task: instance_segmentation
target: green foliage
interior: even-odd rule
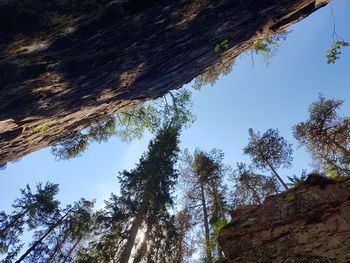
[[[194,89],[199,90],[205,85],[209,85],[213,86],[219,78],[222,75],[226,76],[232,71],[235,61],[234,59],[220,56],[217,62],[216,62],[211,66],[206,69],[202,74],[196,77],[194,85]],[[261,40],[257,40],[250,49],[256,54],[261,54],[266,64],[269,64],[270,60],[275,56],[277,48],[280,46],[281,42],[285,40],[287,36],[288,32],[284,32],[275,35]],[[216,53],[221,54],[229,47],[229,41],[226,39],[215,45],[214,49]]]
[[[144,104],[131,109],[127,112],[118,113],[116,117],[116,122],[117,128],[116,135],[124,141],[130,141],[135,138],[140,139],[146,129],[152,132],[157,131],[159,127],[170,123],[184,127],[187,127],[195,121],[195,117],[190,111],[192,107],[191,98],[191,92],[187,90],[183,89],[182,90],[171,92],[167,95],[153,102],[147,102]]]
[[[13,206],[14,210],[10,215],[3,212],[0,213],[0,256],[4,254],[4,262],[12,262],[21,250],[23,246],[20,240],[20,238],[23,234],[26,228],[33,230],[40,226],[44,226],[50,223],[53,217],[55,217],[58,213],[59,201],[55,198],[58,192],[58,185],[50,183],[46,183],[45,185],[39,184],[36,187],[36,192],[33,193],[29,185],[27,185],[25,189],[21,189],[21,197],[16,199],[12,206]]]
[[[191,257],[195,251],[193,245],[193,239],[190,234],[193,227],[191,212],[186,208],[176,213],[175,218],[175,223],[177,234],[175,240],[175,248],[174,263],[183,262],[190,262]]]
[[[195,117],[191,112],[192,105],[191,100],[191,93],[187,90],[183,89],[173,92],[171,92],[167,95],[154,101],[145,103],[137,106],[127,111],[118,113],[114,116],[107,117],[103,114],[99,120],[92,124],[88,128],[81,132],[63,140],[52,147],[52,154],[59,160],[68,160],[80,156],[88,147],[90,143],[95,142],[99,143],[108,141],[113,136],[117,136],[122,140],[128,142],[134,139],[140,139],[146,130],[150,131],[154,133],[161,127],[165,125],[170,124],[181,127],[187,127],[195,121]]]
[[[350,157],[348,156],[340,156],[342,157],[331,159],[326,159],[326,157],[323,161],[323,169],[324,173],[328,175],[330,178],[335,180],[340,179],[348,178],[350,175]]]
[[[232,59],[221,58],[214,64],[210,67],[206,69],[204,73],[203,73],[197,77],[196,78],[193,86],[195,90],[200,90],[203,86],[208,85],[209,85],[213,86],[219,78],[222,75],[226,76],[227,75],[231,72],[235,61]]]
[[[291,193],[289,193],[285,196],[285,200],[288,200],[286,201],[291,202],[295,200],[296,199],[295,194]]]
[[[337,112],[343,103],[343,100],[330,99],[326,99],[321,93],[318,100],[312,103],[309,108],[309,116],[308,120],[299,123],[293,127],[293,133],[295,138],[297,139],[301,146],[305,146],[312,156],[316,164],[322,167],[327,174],[350,175],[349,171],[350,167],[350,152],[349,148],[350,140],[350,117],[340,117]]]
[[[266,133],[260,134],[259,132],[255,133],[253,129],[249,129],[249,141],[248,145],[243,149],[244,153],[250,156],[254,165],[258,168],[263,169],[270,169],[269,165],[273,165],[275,169],[281,167],[288,168],[291,166],[292,158],[292,146],[284,138],[280,136],[278,130],[270,129],[265,132]]]
[[[281,135],[280,137],[278,130],[270,129],[261,135],[259,132],[255,133],[253,129],[249,129],[249,141],[247,146],[243,149],[244,153],[250,156],[253,164],[256,168],[264,170],[270,170],[287,190],[287,185],[283,181],[277,173],[276,169],[280,167],[289,168],[291,165],[293,159],[292,156],[293,151],[292,149],[292,145],[287,142]]]
[[[329,48],[331,49],[327,50],[327,64],[333,64],[340,58],[341,52],[341,48],[343,47],[347,47],[349,46],[349,42],[341,41],[337,41]]]
[[[261,54],[263,57],[263,61],[268,65],[273,57],[275,57],[277,50],[278,47],[280,47],[281,43],[286,40],[288,33],[289,32],[284,31],[284,32],[271,36],[268,37],[264,39],[260,39],[254,42],[251,48],[252,51],[256,54]]]
[[[204,227],[203,244],[202,251],[205,255],[206,262],[213,262],[214,258],[218,259],[222,257],[222,252],[215,237],[215,227],[220,227],[220,225],[226,217],[226,211],[227,207],[225,195],[226,191],[226,187],[223,182],[224,177],[230,172],[230,167],[223,164],[224,153],[220,150],[214,149],[209,152],[205,152],[198,149],[191,155],[186,149],[181,166],[181,185],[185,198],[185,205],[192,214],[193,221],[193,225],[200,225]]]
[[[214,49],[216,53],[221,53],[225,51],[227,48],[228,50],[229,44],[229,43],[228,39],[224,39],[224,40],[217,44],[216,44]]]
[[[230,194],[231,200],[231,206],[233,209],[237,209],[241,207],[245,207],[248,205],[261,205],[267,197],[276,194],[280,192],[280,189],[278,183],[274,177],[267,176],[260,174],[256,173],[253,168],[243,163],[237,163],[237,169],[232,173],[231,178],[232,183],[233,181],[233,186],[232,190]]]
[[[228,224],[227,220],[224,218],[220,218],[222,219],[218,219],[214,224],[213,222],[214,232],[217,239],[222,228]]]
[[[80,249],[77,255],[77,262],[110,262],[114,260],[125,262],[129,261],[131,249],[127,254],[128,249],[135,248],[138,233],[144,231],[144,239],[135,251],[133,262],[138,262],[140,259],[143,262],[160,262],[157,258],[164,260],[169,260],[175,252],[177,231],[174,218],[169,214],[169,210],[174,204],[172,193],[177,177],[177,170],[174,168],[179,150],[178,145],[179,127],[167,126],[158,131],[157,135],[149,144],[148,151],[141,157],[138,165],[130,171],[124,171],[119,174],[119,179],[121,186],[121,197],[113,195],[107,203],[106,201],[106,207],[101,213],[98,220],[97,237],[86,247]]]
[[[292,177],[288,176],[288,178],[290,182],[291,183],[288,183],[289,186],[294,187],[298,187],[304,184],[306,179],[307,179],[307,174],[306,170],[303,170],[301,175],[299,176],[293,175]]]
[[[87,133],[86,134],[90,141],[95,141],[99,143],[103,142],[107,142],[109,138],[116,134],[116,121],[114,117],[109,116],[109,117],[104,118],[96,123],[92,125],[87,129]]]
[[[33,192],[29,186],[21,190],[21,197],[16,199],[13,205],[14,211],[8,215],[4,212],[0,212],[0,256],[3,255],[1,262],[39,262],[71,262],[78,246],[87,235],[92,232],[93,221],[94,221],[93,202],[83,199],[65,208],[60,208],[60,203],[56,198],[58,191],[58,185],[50,183],[36,185],[36,192]],[[26,229],[28,229],[32,235],[32,242],[27,244],[28,246],[25,250],[24,243],[21,242]]]
[[[57,144],[53,145],[51,149],[52,154],[59,160],[67,160],[80,156],[87,148],[89,144],[89,137],[80,133],[76,135],[66,139]]]

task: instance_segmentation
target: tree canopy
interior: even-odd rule
[[[343,103],[343,100],[331,99],[327,99],[322,95],[320,95],[317,101],[313,102],[308,109],[309,117],[306,121],[298,123],[293,128],[294,137],[297,139],[301,146],[305,146],[312,156],[316,163],[318,163],[331,173],[340,174],[350,174],[350,151],[349,147],[350,141],[350,117],[341,117],[337,112]]]
[[[159,128],[170,123],[184,127],[188,127],[195,121],[195,117],[191,111],[192,106],[191,97],[191,92],[185,89],[182,89],[177,91],[169,93],[158,100],[147,102],[123,112],[119,112],[111,116],[106,116],[102,114],[99,120],[91,124],[88,128],[81,132],[65,139],[52,146],[52,153],[58,160],[66,160],[78,157],[87,149],[90,143],[95,142],[99,143],[108,141],[113,136],[117,136],[122,140],[128,142],[134,139],[140,139],[146,130],[156,133]]]
[[[255,133],[253,129],[249,129],[249,141],[247,146],[243,149],[244,153],[250,156],[253,164],[256,168],[266,170],[270,170],[278,179],[285,189],[289,189],[277,172],[276,169],[282,167],[286,168],[290,167],[293,159],[292,156],[292,146],[281,136],[279,134],[278,130],[270,129],[262,134],[259,132]]]

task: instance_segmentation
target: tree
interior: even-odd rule
[[[170,92],[159,99],[139,105],[127,111],[117,113],[111,116],[101,115],[99,120],[91,125],[84,131],[69,137],[52,146],[52,153],[58,160],[66,160],[78,157],[87,149],[90,143],[95,142],[99,143],[108,141],[113,136],[118,136],[121,140],[129,142],[134,139],[140,139],[146,130],[156,133],[159,128],[169,123],[186,127],[190,125],[195,121],[195,117],[191,112],[192,105],[191,98],[191,92],[185,89],[182,89],[174,92]]]
[[[58,184],[46,183],[45,185],[39,184],[36,187],[36,191],[34,194],[28,184],[26,188],[21,190],[21,197],[16,199],[13,205],[14,211],[9,215],[4,212],[0,212],[0,254],[5,255],[4,261],[7,262],[13,261],[23,246],[20,239],[24,231],[26,226],[31,230],[35,229],[38,226],[49,223],[53,217],[55,217],[58,213],[59,201],[55,197],[58,192]]]
[[[253,168],[248,166],[243,163],[237,163],[237,168],[232,175],[232,180],[234,185],[231,194],[232,202],[232,206],[234,209],[242,206],[251,205],[261,205],[267,197],[278,193],[280,190],[277,183],[275,179],[261,174],[255,173]]]
[[[121,190],[122,196],[128,196],[131,200],[135,202],[136,207],[132,222],[128,232],[128,237],[120,257],[120,263],[126,263],[129,261],[133,247],[134,247],[137,235],[144,222],[146,222],[146,231],[150,231],[152,226],[161,226],[161,221],[169,223],[166,216],[168,207],[173,205],[173,200],[171,196],[171,191],[175,184],[177,174],[174,166],[177,159],[178,150],[178,128],[169,126],[160,130],[155,139],[150,142],[147,153],[141,157],[139,164],[135,169],[130,172],[125,171],[120,174]]]
[[[249,141],[247,146],[243,149],[244,153],[250,156],[253,164],[256,168],[264,170],[270,170],[283,186],[286,190],[288,187],[277,172],[276,170],[280,167],[287,168],[291,166],[292,158],[292,147],[284,138],[280,136],[278,130],[270,129],[261,135],[259,132],[255,133],[253,129],[249,129]]]
[[[181,172],[185,197],[185,206],[190,211],[197,215],[193,217],[196,223],[200,222],[204,229],[204,244],[205,262],[212,263],[215,257],[219,259],[223,257],[221,249],[216,242],[216,239],[213,243],[213,237],[215,237],[215,231],[214,226],[220,221],[226,219],[225,210],[226,205],[224,197],[225,187],[222,182],[223,179],[229,169],[222,163],[223,157],[222,151],[214,149],[209,153],[197,149],[192,156],[188,151],[186,151],[181,165]],[[218,248],[216,253],[213,248]]]
[[[287,184],[292,187],[298,187],[304,184],[308,176],[307,170],[303,169],[300,175],[300,176],[295,175],[295,174],[292,176],[288,176],[289,181],[291,181]],[[315,174],[317,174],[317,172],[312,173]]]
[[[189,262],[190,258],[192,255],[194,251],[193,245],[193,241],[189,235],[190,231],[193,227],[191,214],[188,209],[185,208],[177,213],[175,217],[175,224],[177,232],[176,238],[175,241],[175,248],[174,263],[180,263]]]
[[[261,54],[263,58],[263,61],[268,65],[269,65],[272,58],[276,56],[277,48],[280,47],[281,43],[286,40],[288,33],[289,32],[283,31],[275,35],[269,36],[263,39],[259,39],[255,41],[250,49],[253,53],[257,54]]]
[[[97,236],[85,247],[80,248],[76,258],[78,263],[97,262],[101,263],[114,262],[128,263],[131,259],[135,262],[173,262],[175,242],[177,233],[174,216],[170,214],[169,210],[174,204],[172,193],[178,175],[175,166],[179,150],[178,146],[179,126],[168,125],[158,131],[154,139],[149,143],[148,150],[141,158],[137,166],[130,171],[124,171],[119,174],[119,179],[121,186],[121,196],[112,195],[105,208],[97,215],[95,232]]]
[[[213,86],[219,78],[219,77],[223,75],[224,76],[228,75],[232,70],[235,63],[234,59],[221,58],[213,65],[208,68],[200,75],[195,78],[194,85],[193,84],[194,89],[199,90],[205,85],[209,85]]]
[[[29,247],[15,262],[19,263],[23,261],[36,262],[50,262],[54,261],[57,262],[69,260],[72,260],[72,255],[83,238],[90,230],[92,224],[93,212],[92,210],[93,202],[82,199],[78,202],[75,202],[73,206],[69,206],[61,211],[61,213],[52,218],[50,222],[42,225],[40,230],[37,225],[33,236],[34,240]]]
[[[79,247],[74,260],[78,263],[107,263],[115,261],[118,254],[124,245],[124,241],[127,237],[127,229],[130,225],[130,219],[135,208],[132,202],[127,198],[119,197],[114,194],[112,194],[109,200],[105,201],[105,207],[100,211],[96,213],[96,218],[92,233],[87,238],[88,241],[87,245]]]
[[[0,254],[4,254],[4,262],[64,262],[68,260],[72,260],[72,256],[81,241],[90,230],[93,214],[92,210],[93,202],[87,201],[83,199],[71,206],[67,206],[64,210],[59,207],[59,201],[55,198],[58,192],[58,184],[47,183],[44,185],[38,183],[36,193],[32,192],[29,186],[21,190],[21,198],[16,199],[13,205],[15,209],[9,216],[4,211],[0,215]],[[33,240],[23,254],[19,255],[24,245],[21,241],[23,233],[26,228],[33,232]]]
[[[343,103],[343,100],[330,99],[326,99],[323,95],[319,95],[318,100],[312,103],[309,107],[309,118],[305,122],[301,122],[294,126],[293,129],[294,137],[297,139],[301,146],[305,146],[312,156],[315,161],[320,164],[328,170],[349,175],[350,175],[349,167],[350,163],[350,151],[349,147],[350,141],[350,117],[340,117],[337,112]]]

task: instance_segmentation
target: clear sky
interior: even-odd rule
[[[334,65],[326,65],[326,51],[332,43],[333,22],[330,7],[325,7],[291,28],[291,32],[268,67],[255,56],[255,66],[253,67],[250,55],[244,54],[238,59],[231,74],[222,78],[212,87],[208,86],[199,91],[193,91],[194,114],[198,117],[196,123],[181,134],[181,149],[189,148],[192,152],[197,146],[206,151],[214,147],[221,149],[225,152],[225,163],[233,165],[239,161],[249,162],[249,158],[242,155],[242,148],[247,144],[248,128],[261,131],[271,128],[278,128],[281,134],[295,146],[293,166],[290,170],[282,170],[283,177],[294,174],[300,174],[302,169],[311,170],[308,155],[301,149],[297,149],[297,144],[293,138],[291,129],[293,125],[306,119],[308,105],[315,100],[320,92],[327,96],[346,100],[340,113],[350,116],[350,48],[344,48],[340,60]],[[98,207],[103,205],[103,200],[108,198],[111,192],[118,193],[119,189],[117,178],[118,171],[133,168],[153,135],[148,133],[140,140],[134,141],[129,144],[121,142],[118,138],[112,138],[108,143],[92,144],[82,157],[67,161],[55,161],[48,148],[24,157],[18,162],[8,165],[6,170],[0,171],[0,210],[8,210],[14,199],[19,196],[19,190],[29,183],[33,187],[36,183],[49,181],[60,184],[60,198],[63,204],[68,204],[82,197],[90,199],[96,198]],[[333,5],[336,22],[336,30],[346,41],[350,41],[350,0],[334,0]]]

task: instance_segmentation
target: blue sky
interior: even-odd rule
[[[247,132],[249,127],[262,132],[270,128],[278,128],[281,134],[295,146],[293,168],[281,171],[283,177],[294,174],[300,174],[302,169],[311,170],[310,165],[311,161],[303,149],[297,149],[297,144],[292,136],[292,126],[306,119],[308,105],[315,100],[320,92],[327,96],[346,100],[340,112],[344,115],[350,115],[350,48],[344,49],[340,60],[334,65],[326,65],[326,51],[332,43],[333,23],[330,8],[325,7],[291,28],[291,32],[268,67],[258,57],[254,58],[255,64],[254,69],[250,55],[244,54],[238,58],[231,74],[220,79],[213,87],[209,86],[193,93],[194,113],[197,117],[197,122],[181,134],[181,149],[188,148],[193,151],[197,146],[204,150],[209,150],[215,147],[225,151],[225,162],[232,165],[240,161],[249,162],[249,157],[242,155],[242,149],[247,143]],[[8,165],[6,170],[0,172],[0,210],[8,210],[12,202],[19,194],[19,190],[29,183],[33,187],[36,183],[49,181],[60,184],[60,198],[65,205],[83,197],[90,199],[96,198],[98,207],[103,205],[103,200],[108,198],[111,192],[119,192],[117,177],[119,171],[132,168],[146,148],[153,135],[146,133],[144,137],[129,144],[122,142],[117,138],[112,138],[108,143],[92,144],[82,157],[67,161],[55,161],[48,148],[24,157],[18,162]],[[345,40],[350,41],[349,15],[350,11],[350,0],[335,0],[333,4],[336,22],[336,30]]]

